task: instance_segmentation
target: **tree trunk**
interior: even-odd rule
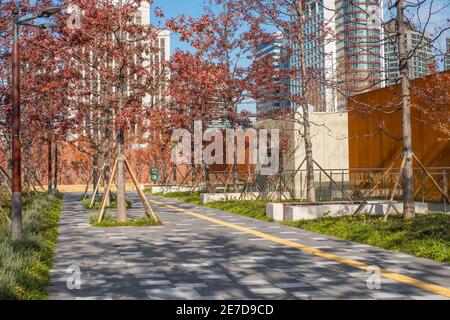
[[[21,65],[20,58],[19,33],[18,11],[14,6],[13,9],[13,37],[12,60],[12,103],[11,116],[12,120],[11,133],[11,148],[12,152],[11,157],[11,167],[12,171],[11,175],[12,189],[11,207],[12,221],[12,239],[18,239],[21,237],[23,229],[22,220],[22,197],[21,156],[21,149],[20,102],[20,69]]]
[[[209,166],[205,163],[203,166],[204,171],[205,175],[206,189],[208,192],[213,192],[209,174]]]
[[[172,178],[173,180],[172,185],[176,185],[177,183],[177,166],[175,163],[172,168],[173,168],[173,173],[172,171],[173,178]]]
[[[239,171],[238,162],[237,157],[238,159],[237,141],[235,135],[237,126],[233,121],[232,125],[233,131],[234,131],[232,144],[233,142],[233,154],[234,152],[233,159],[233,188],[235,193],[239,193]],[[235,115],[237,114],[237,109],[238,108],[234,107]]]
[[[397,5],[397,17],[398,39],[399,65],[399,69],[401,82],[402,98],[402,116],[404,153],[403,156],[406,157],[405,165],[403,171],[403,204],[404,218],[410,220],[415,218],[414,191],[413,162],[412,144],[411,121],[410,96],[409,83],[409,62],[408,53],[405,48],[404,9],[403,0],[398,0]]]
[[[51,138],[49,138],[48,141],[48,166],[47,177],[48,181],[47,182],[48,186],[47,193],[50,195],[52,192],[52,178],[53,174],[52,169],[52,145]]]
[[[315,202],[316,200],[315,190],[314,171],[312,143],[309,115],[307,96],[307,82],[308,76],[305,63],[305,20],[303,6],[303,1],[298,1],[298,11],[300,14],[300,26],[299,49],[299,57],[301,69],[301,75],[300,79],[301,83],[302,101],[301,105],[303,113],[303,132],[305,144],[305,159],[307,172],[306,173],[307,202]]]
[[[99,177],[99,169],[98,164],[99,160],[98,149],[97,147],[94,151],[93,158],[93,165],[92,178],[93,190],[95,190],[97,186],[97,184]]]
[[[105,131],[104,129],[105,139],[103,157],[103,161],[104,165],[103,170],[103,189],[106,190],[108,182],[109,182],[110,178],[110,159],[111,151],[110,153],[111,145],[111,140],[110,136],[111,132],[110,129],[111,121],[110,114],[106,109],[104,114],[105,124]],[[111,197],[109,193],[105,201],[105,204],[108,208],[111,204],[111,200],[110,202]]]
[[[307,106],[303,108],[304,132],[305,150],[306,174],[307,202],[315,202],[316,200],[315,190],[314,169],[313,159],[312,144],[310,129],[309,114]]]
[[[118,138],[117,153],[118,158],[117,177],[117,186],[118,190],[117,195],[117,217],[119,222],[127,222],[126,194],[125,189],[125,173],[124,150],[124,143],[125,145],[124,136],[124,129],[119,126],[117,140]],[[119,93],[118,114],[119,118],[122,115],[124,99],[124,93],[125,87],[123,69],[122,67],[119,76]],[[121,12],[122,8],[122,0],[118,1],[119,18],[119,22],[118,43],[124,40],[122,26],[122,16]]]
[[[107,152],[107,156],[105,156],[106,161],[105,164],[103,171],[103,189],[106,190],[110,177],[110,173],[109,156],[109,152]],[[109,193],[105,201],[105,206],[108,207],[111,205],[111,198],[110,194],[112,193]]]
[[[55,140],[54,157],[55,166],[54,173],[54,190],[56,193],[58,186],[58,169],[59,171],[58,162],[58,146]]]
[[[239,192],[239,177],[238,166],[236,158],[237,155],[235,154],[234,158],[235,157],[233,165],[233,188],[235,193]]]
[[[117,186],[118,190],[117,197],[117,215],[118,221],[123,222],[127,222],[126,194],[125,187],[125,173],[124,150],[124,130],[119,128],[118,143],[118,156],[117,179]]]
[[[94,148],[93,159],[92,157],[93,165],[92,177],[93,181],[93,190],[95,190],[96,189],[100,174],[99,169],[99,152],[100,154],[99,145],[99,134],[98,121],[99,121],[97,112],[95,115],[93,128],[94,132],[93,131]]]

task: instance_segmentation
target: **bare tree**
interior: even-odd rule
[[[403,164],[401,170],[403,193],[403,213],[405,220],[415,219],[414,192],[414,155],[412,147],[412,132],[411,128],[412,116],[411,109],[415,107],[421,109],[427,108],[423,105],[411,105],[411,98],[412,92],[417,92],[416,88],[411,88],[410,80],[414,78],[435,73],[436,58],[443,55],[437,49],[437,45],[441,38],[449,29],[449,20],[443,21],[441,25],[433,27],[431,22],[434,16],[449,9],[450,4],[433,0],[409,0],[387,1],[385,11],[392,18],[388,21],[381,21],[383,25],[384,38],[380,46],[385,46],[381,53],[389,47],[392,52],[386,53],[381,58],[385,65],[380,68],[381,73],[385,75],[381,80],[387,85],[394,83],[399,85],[399,101],[391,101],[392,104],[397,104],[402,114],[402,120]],[[360,108],[370,116],[370,112],[375,110],[381,112],[393,112],[385,106],[377,106],[367,105],[357,102],[356,107]],[[361,7],[356,1],[350,1],[355,5]],[[389,135],[389,131],[384,133]]]

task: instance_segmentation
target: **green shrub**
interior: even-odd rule
[[[23,234],[21,238],[17,240],[11,240],[10,226],[5,224],[0,229],[0,299],[45,299],[47,296],[47,288],[51,279],[49,271],[53,262],[53,253],[56,245],[57,237],[57,226],[60,214],[61,200],[61,195],[49,195],[39,194],[25,206],[23,220]]]
[[[221,210],[254,218],[267,221],[273,221],[273,219],[266,217],[266,204],[270,201],[264,200],[252,200],[246,201],[229,200],[227,201],[221,201],[208,203],[203,206],[215,209]],[[154,194],[162,196],[166,198],[172,198],[177,200],[194,204],[201,205],[200,198],[201,193],[197,192],[190,193],[188,192],[172,192],[174,193],[160,194]]]
[[[193,193],[185,192],[171,192],[173,193],[160,194],[156,194],[168,198],[177,199],[177,200],[190,203],[199,205],[200,204],[200,193],[198,192],[191,192]]]
[[[102,221],[98,223],[98,216],[94,215],[90,216],[90,224],[95,227],[123,227],[127,226],[131,227],[143,227],[158,226],[162,225],[162,221],[155,221],[154,219],[147,217],[142,217],[129,219],[127,222],[120,222],[113,218],[113,217],[108,211],[104,216]]]
[[[91,198],[87,198],[81,201],[83,204],[83,208],[87,210],[98,210],[100,207],[102,201],[102,197],[96,197],[95,199],[92,207],[90,207],[91,200],[93,200]],[[108,209],[112,209],[117,208],[117,202],[115,197],[111,197],[110,206],[107,206],[104,208]],[[132,202],[128,199],[126,199],[126,205],[128,209],[132,209]]]
[[[417,215],[415,220],[411,221],[404,221],[402,217],[392,216],[385,222],[382,217],[363,216],[365,215],[333,218],[325,218],[314,220],[304,220],[293,222],[285,222],[285,224],[314,232],[370,245],[399,252],[407,253],[420,257],[431,259],[439,262],[450,263],[450,216],[445,214],[440,214],[430,215]]]
[[[215,209],[221,210],[254,218],[267,221],[272,221],[274,220],[266,216],[266,208],[267,200],[256,200],[250,201],[244,200],[246,201],[230,201],[214,202],[205,204],[205,206]]]

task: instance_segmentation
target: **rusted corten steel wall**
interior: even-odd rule
[[[383,88],[351,97],[348,102],[349,110],[349,169],[364,168],[388,168],[397,156],[401,154],[403,149],[402,132],[402,113],[400,101],[400,85]],[[422,112],[420,108],[427,109],[422,97],[418,108],[419,98],[413,94],[411,98],[412,110],[412,147],[415,154],[426,167],[450,167],[450,141],[448,135],[434,125],[435,120],[431,119],[426,112]],[[418,88],[432,84],[435,79],[434,75],[411,81],[411,88]],[[429,179],[424,178],[425,190],[434,200],[439,200],[439,195],[434,187],[430,185]],[[416,195],[420,194],[420,170],[415,170]],[[439,183],[443,187],[443,170],[432,170],[437,173],[435,177]],[[402,160],[397,160],[395,167],[399,168]],[[420,167],[414,160],[414,167]],[[450,170],[447,170],[448,178],[450,178]],[[437,175],[438,171],[442,173]]]

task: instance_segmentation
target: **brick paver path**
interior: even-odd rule
[[[137,228],[95,228],[88,226],[89,218],[94,212],[84,210],[79,200],[81,194],[65,194],[59,237],[52,274],[54,280],[50,288],[49,299],[437,299],[445,297],[398,281],[382,278],[380,289],[367,289],[368,274],[363,270],[300,250],[176,210],[174,207],[187,209],[193,212],[231,224],[262,232],[268,235],[301,244],[369,265],[373,265],[406,276],[450,289],[450,265],[436,263],[431,261],[355,243],[328,237],[274,223],[266,222],[207,208],[152,196],[148,197],[161,203],[152,205],[164,222],[163,227]],[[80,268],[81,289],[69,290],[67,284],[69,266]],[[135,194],[128,194],[134,204],[129,215],[142,215],[143,209]],[[175,206],[167,209],[166,204]]]

